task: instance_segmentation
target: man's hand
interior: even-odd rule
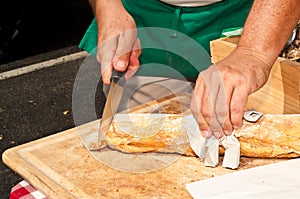
[[[268,78],[270,67],[257,55],[245,50],[240,50],[233,53],[225,59],[215,65],[210,66],[208,69],[200,73],[196,82],[196,85],[192,96],[191,109],[198,123],[203,136],[208,138],[213,135],[218,138],[222,137],[224,135],[229,135],[232,133],[233,129],[241,127],[244,108],[247,102],[248,96],[252,93],[256,91],[264,85]]]
[[[136,25],[134,20],[124,8],[121,1],[117,0],[112,1],[97,1],[91,2],[92,7],[93,6],[98,26],[98,38],[97,59],[101,66],[102,79],[105,84],[109,84],[113,68],[114,69],[122,72],[127,70],[125,77],[128,79],[138,70],[140,63],[138,59],[141,53],[140,41],[137,37]]]
[[[239,128],[242,124],[242,119],[244,108],[247,102],[248,96],[263,86],[267,80],[272,66],[300,18],[300,11],[299,0],[255,0],[252,7],[244,27],[243,33],[235,51],[222,61],[210,67],[199,75],[192,97],[191,108],[193,113],[199,124],[203,136],[208,137],[213,136],[218,137],[231,134],[234,128]]]

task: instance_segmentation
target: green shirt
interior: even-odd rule
[[[219,38],[223,30],[225,29],[243,26],[252,4],[254,0],[226,0],[205,6],[197,7],[181,7],[169,5],[157,0],[122,0],[124,7],[132,16],[135,20],[138,31],[138,36],[141,41],[142,53],[140,57],[141,67],[136,75],[159,76],[181,78],[180,75],[190,80],[195,80],[199,72],[210,65],[210,41]],[[97,25],[94,19],[91,24],[79,45],[79,47],[93,54],[96,54],[97,38]]]

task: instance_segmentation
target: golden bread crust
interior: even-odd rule
[[[133,114],[137,116],[130,121],[129,123],[124,122],[124,123],[113,122],[111,127],[106,136],[106,143],[112,148],[127,153],[161,152],[184,154],[190,156],[195,156],[195,154],[189,145],[187,134],[185,128],[183,117],[179,115],[166,114],[164,118],[150,118],[144,114],[139,115]],[[291,158],[300,156],[300,115],[265,115],[256,123],[251,123],[245,122],[241,128],[235,131],[235,136],[239,139],[241,147],[241,155],[249,157],[272,158]],[[223,154],[225,150],[220,147],[220,153]]]
[[[245,156],[252,157],[273,158],[296,157],[300,156],[300,115],[265,115],[256,123],[249,123],[247,122],[243,124],[243,127],[235,132],[235,136],[239,139],[241,146],[241,154]]]

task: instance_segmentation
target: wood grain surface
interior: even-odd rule
[[[139,172],[131,172],[122,170],[122,166],[117,168],[97,159],[94,154],[89,151],[85,148],[79,135],[78,131],[85,133],[98,131],[99,125],[99,121],[97,120],[92,122],[25,144],[9,149],[3,153],[3,160],[5,164],[18,173],[27,181],[48,197],[56,199],[67,198],[175,198],[192,198],[184,187],[188,183],[214,177],[237,171],[223,168],[219,166],[215,168],[205,167],[202,161],[195,157],[178,156],[162,167],[158,167],[152,168],[155,163],[153,160],[140,162],[144,168],[150,168]],[[144,110],[149,110],[153,111],[153,107],[158,107],[166,109],[180,103],[174,97],[169,97],[144,105],[142,109],[139,108],[130,110],[129,112],[136,112]],[[242,157],[238,171],[262,165],[283,161],[285,159],[269,159],[247,158]],[[129,154],[123,154],[128,156],[124,159],[115,159],[109,155],[110,160],[119,165],[125,164],[135,166],[134,161],[139,154],[132,156]],[[100,151],[96,153],[106,154],[106,151]],[[157,157],[162,154],[153,154],[153,157]],[[222,156],[219,161],[222,162]]]

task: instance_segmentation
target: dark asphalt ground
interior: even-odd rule
[[[29,0],[25,1],[19,0],[4,0],[0,2],[0,64],[6,63],[39,54],[78,44],[86,29],[90,23],[93,17],[92,9],[89,5],[88,0],[53,0],[49,1]]]
[[[0,150],[1,154],[7,149],[31,141],[74,127],[72,111],[72,95],[74,80],[83,59],[79,59],[38,71],[0,81],[0,124],[1,128],[0,135]],[[23,179],[2,163],[1,162],[0,167],[1,188],[0,191],[0,198],[8,198],[11,187]],[[99,117],[102,113],[104,98],[100,90],[96,96],[96,102],[95,106]],[[82,120],[82,124],[93,120],[87,117]]]
[[[68,62],[30,73],[0,81],[0,154],[2,154],[6,149],[74,127],[72,111],[72,93],[74,81],[78,70],[84,59],[82,58],[77,60]],[[17,40],[13,41],[5,53],[0,54],[0,73],[32,64],[80,51],[77,46],[92,18],[92,13],[87,1],[81,0],[76,0],[72,1],[52,1],[55,3],[61,2],[56,5],[47,5],[49,9],[39,10],[34,16],[27,16],[25,22],[32,25],[23,26],[23,32]],[[4,199],[9,198],[9,194],[12,187],[23,179],[0,161],[0,199]],[[101,85],[99,85],[99,91],[96,96],[96,102],[97,118],[101,115],[105,99],[101,91]],[[82,123],[91,121],[93,118],[83,117]],[[32,8],[31,11],[39,8]],[[45,22],[47,26],[43,23],[41,21]]]

